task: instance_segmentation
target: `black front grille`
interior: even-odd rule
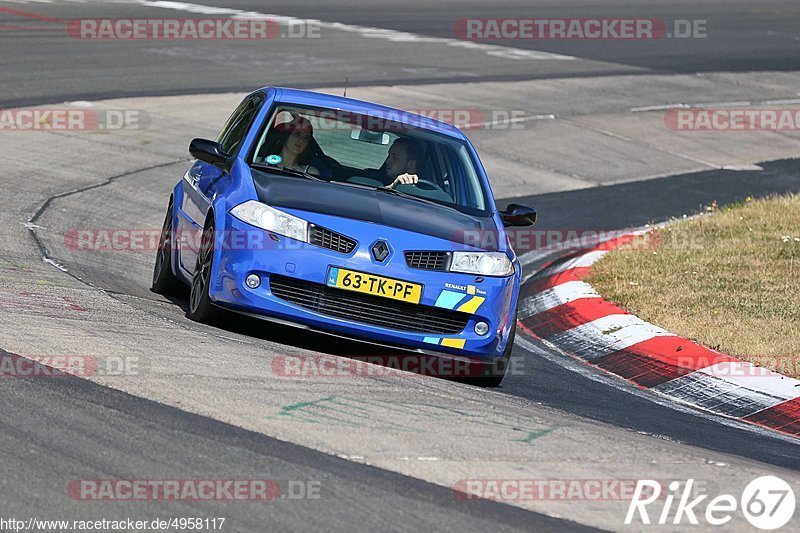
[[[322,227],[316,226],[311,226],[310,231],[310,242],[315,245],[336,251],[341,253],[348,254],[356,247],[357,243],[356,241],[345,236]]]
[[[405,257],[407,264],[410,268],[439,271],[443,271],[447,270],[449,257],[449,253],[436,251],[405,251]]]
[[[442,308],[413,304],[376,296],[330,287],[320,284],[278,275],[270,275],[270,289],[275,296],[305,308],[330,316],[398,330],[411,331],[428,334],[457,334],[464,330],[470,318],[469,314]]]

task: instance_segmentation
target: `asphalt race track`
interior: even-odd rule
[[[13,82],[5,84],[0,103],[5,106],[130,96],[245,91],[269,84],[278,75],[281,85],[300,87],[342,86],[347,76],[353,85],[428,83],[459,80],[464,82],[626,74],[721,71],[794,70],[800,47],[795,32],[796,5],[791,0],[706,2],[616,2],[578,0],[539,2],[517,0],[488,3],[475,0],[439,5],[419,0],[375,9],[370,0],[350,0],[326,3],[313,0],[288,3],[237,0],[222,2],[197,1],[191,4],[213,6],[405,32],[413,35],[452,38],[454,22],[462,18],[561,17],[654,17],[665,21],[707,19],[710,38],[623,42],[563,41],[508,41],[508,45],[575,57],[569,61],[532,60],[528,61],[505,60],[486,54],[463,57],[446,45],[427,48],[423,58],[416,54],[416,43],[377,38],[351,38],[346,34],[327,35],[324,51],[313,40],[293,39],[290,48],[277,41],[268,51],[253,43],[173,43],[155,47],[152,42],[92,43],[64,38],[57,25],[24,14],[0,13],[2,23],[33,27],[28,31],[2,32],[0,42],[4,51],[0,64],[4,73],[14,73]],[[2,6],[58,19],[184,16],[192,12],[154,7],[157,2],[49,2],[4,2]],[[244,63],[232,72],[226,67],[231,60]]]
[[[397,474],[357,464],[125,394],[82,380],[32,380],[4,384],[4,402],[16,408],[3,411],[2,445],[4,457],[25,461],[4,475],[3,507],[21,516],[37,516],[46,504],[48,515],[66,519],[109,519],[131,516],[148,520],[170,516],[228,516],[228,527],[238,531],[256,531],[267,525],[285,530],[336,528],[345,529],[356,520],[365,529],[379,529],[387,523],[402,524],[406,527],[430,527],[475,530],[494,528],[506,531],[524,530],[533,527],[541,531],[558,531],[565,522],[490,501],[476,502],[454,499],[451,490]],[[249,506],[247,512],[231,514],[218,502],[167,502],[154,508],[135,503],[118,505],[112,515],[107,508],[84,510],[79,513],[58,505],[65,488],[31,478],[31,468],[49,472],[53,479],[72,475],[86,464],[100,479],[113,471],[149,470],[156,461],[165,478],[220,478],[231,479],[322,480],[319,486],[320,498],[298,514],[298,504],[289,498],[274,505]],[[20,423],[20,419],[38,420],[38,424]]]
[[[191,137],[212,137],[244,93],[266,84],[340,91],[348,77],[348,95],[416,109],[525,109],[525,129],[468,132],[489,169],[500,208],[511,202],[537,206],[540,230],[621,230],[697,213],[714,200],[721,205],[776,193],[800,192],[800,138],[795,132],[664,140],[662,104],[723,102],[731,106],[800,100],[800,15],[794,2],[749,0],[641,3],[579,0],[377,4],[366,0],[274,2],[245,1],[0,1],[0,108],[73,105],[146,109],[150,123],[133,132],[0,132],[4,210],[0,217],[0,356],[7,358],[79,353],[137,361],[137,372],[51,379],[0,379],[0,518],[92,519],[226,517],[225,531],[308,530],[548,530],[621,529],[628,502],[478,501],[459,499],[452,486],[465,479],[699,479],[733,494],[758,475],[778,475],[800,490],[800,443],[795,439],[669,403],[579,364],[524,335],[514,348],[515,371],[493,391],[419,375],[293,379],[276,373],[275,360],[306,353],[335,358],[374,354],[375,347],[238,317],[219,329],[186,320],[186,300],[162,298],[149,291],[153,254],[88,252],[70,247],[64,236],[77,228],[159,228],[170,190],[189,165],[186,148]],[[319,22],[320,39],[277,39],[267,47],[254,42],[103,42],[70,38],[63,30],[67,18],[230,17],[247,11]],[[706,19],[708,38],[647,41],[503,41],[472,48],[453,43],[453,24],[462,18],[591,17]],[[82,479],[271,479],[280,483],[282,497],[273,502],[79,501],[69,494],[70,483]],[[559,253],[533,250],[522,256],[526,277]],[[320,487],[319,497],[284,497],[299,485]],[[740,516],[730,529],[748,530]]]

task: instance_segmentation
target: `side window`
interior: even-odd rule
[[[258,96],[249,98],[238,107],[231,116],[217,139],[226,153],[231,154],[235,152],[251,125],[261,102],[261,97]]]
[[[456,199],[453,189],[453,182],[454,174],[452,169],[446,156],[446,148],[437,143],[431,157],[436,164],[441,169],[440,174],[439,186],[454,199]]]
[[[463,206],[470,207],[477,209],[484,209],[484,201],[481,194],[482,188],[478,177],[472,165],[468,163],[469,159],[469,155],[464,147],[460,147],[457,151],[450,147],[444,149],[445,167],[447,168],[449,184],[452,188],[456,202]]]

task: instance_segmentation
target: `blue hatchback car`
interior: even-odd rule
[[[164,294],[190,286],[188,318],[202,322],[215,322],[222,309],[448,360],[465,361],[486,371],[469,374],[473,383],[496,387],[503,378],[513,343],[521,268],[507,237],[505,227],[535,224],[536,211],[513,203],[503,212],[497,210],[485,172],[472,145],[457,127],[418,115],[363,101],[305,91],[269,87],[250,93],[232,114],[216,140],[194,139],[189,152],[197,159],[175,187],[169,200],[153,275],[153,291]]]

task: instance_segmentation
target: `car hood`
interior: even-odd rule
[[[445,207],[440,207],[370,189],[263,173],[253,169],[253,180],[259,201],[269,205],[376,223],[447,240],[456,243],[497,252],[498,230],[491,217],[476,217]]]

